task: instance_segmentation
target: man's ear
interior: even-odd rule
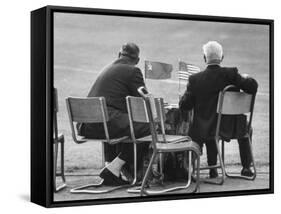
[[[137,65],[140,59],[139,56],[135,61],[136,66]]]
[[[223,61],[224,57],[224,55],[222,55],[221,62]]]
[[[122,57],[121,56],[121,52],[118,53],[118,58]]]
[[[205,64],[206,62],[207,64],[207,60],[205,54],[203,56]]]

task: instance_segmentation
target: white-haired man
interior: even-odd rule
[[[194,109],[194,116],[192,126],[190,127],[189,134],[194,141],[198,142],[201,148],[205,142],[207,150],[207,159],[209,167],[217,164],[217,150],[214,139],[217,117],[216,110],[219,92],[224,89],[228,85],[234,85],[246,92],[253,94],[257,92],[258,85],[256,81],[248,76],[239,74],[237,67],[221,67],[220,65],[224,57],[222,45],[215,41],[210,41],[203,46],[204,59],[207,65],[206,70],[190,76],[187,88],[179,104],[182,111]],[[246,115],[239,115],[237,116],[225,116],[222,118],[221,133],[225,140],[230,140],[234,136],[238,138],[241,162],[243,167],[241,173],[242,175],[251,177],[253,174],[250,168],[251,160],[249,143],[247,139],[243,138],[246,130]],[[209,173],[210,178],[214,178],[218,176],[217,169],[211,169]]]

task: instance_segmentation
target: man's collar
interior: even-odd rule
[[[125,64],[134,65],[136,64],[132,63],[132,61],[127,57],[121,56],[123,57],[118,58],[114,63],[118,63]]]
[[[207,64],[207,68],[213,68],[220,67],[220,64],[216,63],[209,63],[211,64]]]

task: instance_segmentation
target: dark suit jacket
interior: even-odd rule
[[[126,96],[140,96],[137,90],[140,86],[145,86],[143,76],[140,69],[130,64],[127,57],[123,57],[118,59],[110,65],[105,68],[99,75],[97,79],[88,94],[88,97],[99,97],[104,96],[106,101],[109,117],[108,128],[110,137],[114,138],[129,135],[129,121],[127,112],[126,101]],[[104,138],[104,129],[103,124],[97,123],[86,123],[82,124],[78,124],[77,127],[79,135],[84,136],[88,138]]]
[[[216,111],[219,92],[225,88],[226,86],[231,84],[237,86],[237,88],[252,94],[256,93],[258,85],[256,81],[252,78],[245,78],[240,75],[236,67],[232,68],[222,67],[218,65],[209,65],[205,70],[194,75],[190,76],[187,88],[179,104],[182,111],[194,109],[194,116],[192,124],[189,131],[189,135],[196,141],[201,143],[207,140],[214,139],[217,119],[217,115]],[[221,135],[227,140],[236,137],[238,138],[244,136],[246,129],[246,116],[242,115],[237,116],[223,116],[221,123]]]
[[[137,91],[138,87],[146,85],[144,83],[143,76],[140,69],[134,66],[135,65],[130,65],[128,59],[125,57],[117,60],[103,70],[99,75],[96,81],[89,92],[88,97],[96,97],[103,96],[106,100],[107,106],[120,110],[122,112],[127,113],[126,100],[125,101],[126,96],[140,96]]]

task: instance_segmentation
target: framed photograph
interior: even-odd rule
[[[55,6],[47,6],[31,12],[31,202],[47,207],[53,207],[181,199],[273,193],[274,189],[273,99],[274,21],[267,19],[227,17],[83,8]]]

